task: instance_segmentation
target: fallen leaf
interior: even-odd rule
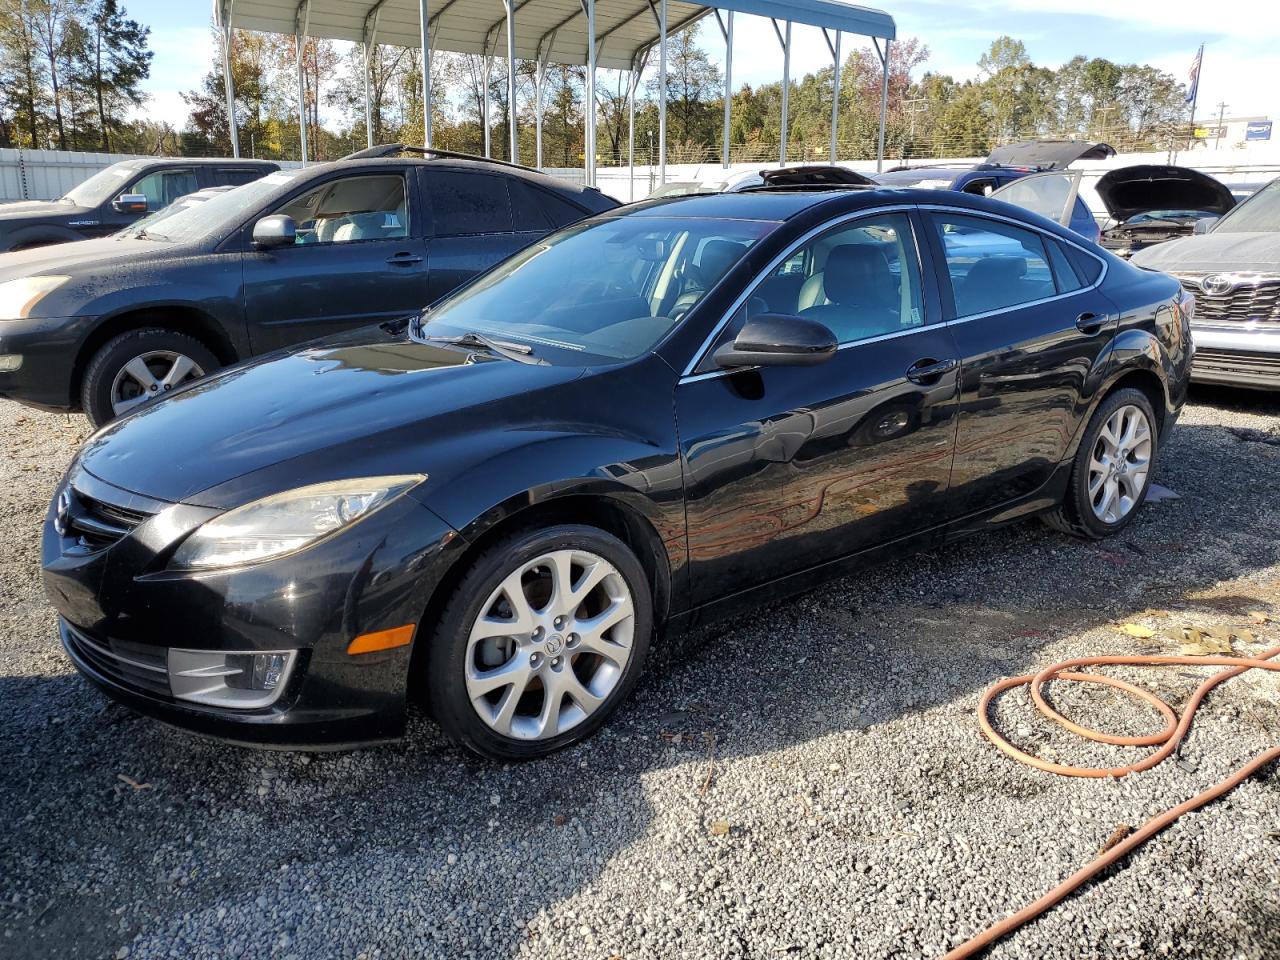
[[[709,823],[709,832],[713,835],[718,836],[722,836],[726,835],[730,832],[731,826],[728,821],[720,820],[716,820]]]
[[[140,782],[122,772],[116,775],[118,779],[131,787],[136,791],[147,789],[152,789],[152,784]]]
[[[1266,612],[1258,610],[1251,611],[1248,611],[1248,615],[1252,623],[1257,624],[1265,624],[1270,622],[1270,616]]]
[[[1133,828],[1127,824],[1119,824],[1097,852],[1101,856],[1121,842],[1133,832]]]
[[[1118,629],[1129,636],[1141,639],[1148,639],[1154,637],[1154,630],[1148,627],[1139,624],[1131,623],[1120,624]]]
[[[565,825],[566,821],[565,815],[561,814],[554,814],[551,819],[552,824],[557,827],[561,827]]]
[[[1200,656],[1233,655],[1235,651],[1232,646],[1230,634],[1215,628],[1206,629],[1195,627],[1183,627],[1183,634],[1185,641],[1182,646],[1182,654],[1189,656]]]

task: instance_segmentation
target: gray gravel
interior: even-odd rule
[[[1135,824],[1198,791],[1280,738],[1280,678],[1237,678],[1211,695],[1179,762],[1115,782],[1058,778],[1013,764],[981,738],[972,715],[981,691],[996,679],[1075,655],[1177,650],[1181,624],[1244,627],[1252,610],[1280,614],[1280,402],[1255,395],[1201,392],[1183,417],[1157,475],[1183,499],[1148,506],[1125,535],[1102,546],[1073,542],[1031,523],[877,568],[726,627],[689,658],[649,677],[602,736],[543,763],[499,767],[450,749],[421,717],[402,746],[342,754],[268,753],[210,743],[135,716],[90,690],[61,654],[38,582],[39,518],[71,451],[86,432],[83,421],[0,404],[0,813],[0,956],[18,958],[760,957],[910,957],[934,955],[1032,899],[1091,858],[1119,823]],[[1114,872],[990,952],[993,958],[1090,957],[1272,958],[1280,956],[1280,776],[1274,768],[1219,803],[1184,819]],[[1016,741],[1063,760],[1122,760],[1133,752],[1081,745],[1049,731],[1020,696],[1009,696],[997,716]],[[1075,717],[1114,729],[1148,729],[1154,717],[1104,689],[1069,689],[1058,698]],[[1207,671],[1181,668],[1141,677],[1177,704]],[[1123,621],[1153,626],[1158,637],[1144,644],[1117,631]],[[1280,626],[1250,625],[1260,643],[1280,643]]]

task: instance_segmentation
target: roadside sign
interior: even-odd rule
[[[1245,137],[1246,141],[1267,141],[1271,139],[1272,127],[1272,121],[1255,121],[1247,123]]]

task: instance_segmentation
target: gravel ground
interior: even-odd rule
[[[83,421],[0,405],[0,812],[6,827],[0,858],[0,955],[13,958],[414,957],[911,957],[935,955],[1031,900],[1091,858],[1119,824],[1136,824],[1205,787],[1280,738],[1280,677],[1238,677],[1211,694],[1179,761],[1117,781],[1064,779],[1010,762],[978,734],[973,709],[989,683],[1060,659],[1090,654],[1177,651],[1183,624],[1248,629],[1259,639],[1245,651],[1280,642],[1278,623],[1254,624],[1258,610],[1280,620],[1280,402],[1255,395],[1199,392],[1177,428],[1156,476],[1183,498],[1147,506],[1123,537],[1100,546],[1070,541],[1032,522],[868,571],[724,628],[689,658],[650,676],[601,736],[542,763],[502,767],[459,753],[419,717],[404,745],[344,754],[267,753],[210,743],[132,715],[87,687],[60,652],[38,581],[40,515],[71,452],[86,433]],[[994,949],[991,957],[1280,957],[1280,775],[1274,767],[1217,804],[1187,817],[1108,875]],[[1081,745],[1051,732],[1016,692],[999,704],[997,719],[1016,741],[1061,760],[1127,762],[1134,751]],[[1058,701],[1086,724],[1150,730],[1154,717],[1103,688],[1072,687]],[[1208,670],[1146,671],[1142,679],[1177,705]],[[1127,621],[1153,627],[1157,637],[1143,643],[1117,629]]]

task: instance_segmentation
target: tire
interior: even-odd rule
[[[652,601],[648,578],[634,553],[620,539],[591,526],[559,525],[521,532],[489,547],[473,562],[444,606],[427,655],[428,706],[447,737],[483,756],[500,761],[529,760],[547,755],[592,735],[628,697],[642,671],[652,635]],[[508,618],[516,629],[498,637],[485,628],[482,618],[500,623]],[[553,570],[563,564],[571,588],[567,597],[557,590]],[[593,631],[581,627],[593,620],[613,623]],[[510,590],[519,590],[524,605],[518,613]],[[586,583],[588,574],[599,580],[582,593]],[[553,695],[559,703],[555,710],[548,709]]]
[[[120,334],[103,345],[92,358],[86,370],[81,387],[82,408],[94,426],[100,426],[120,415],[168,393],[171,389],[212,372],[220,366],[218,359],[204,344],[190,336],[163,328],[143,328]],[[141,361],[140,369],[151,375],[152,388],[130,372],[130,366],[136,361]]]
[[[1116,534],[1130,523],[1147,496],[1157,455],[1159,440],[1155,415],[1148,397],[1139,389],[1126,388],[1107,396],[1093,414],[1074,459],[1066,493],[1061,505],[1043,517],[1046,523],[1060,532],[1085,539],[1102,539]],[[1136,434],[1127,439],[1127,423],[1135,423]],[[1124,420],[1125,416],[1146,419],[1141,425],[1136,419]],[[1114,420],[1122,424],[1119,437]],[[1090,489],[1092,483],[1098,483],[1092,495]],[[1125,441],[1121,446],[1112,439]]]

